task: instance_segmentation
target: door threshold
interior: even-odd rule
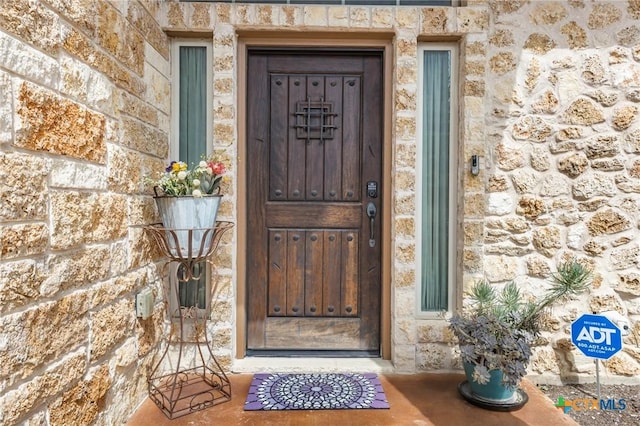
[[[379,358],[380,354],[379,350],[373,351],[351,350],[247,350],[247,356],[252,357],[272,357],[293,358],[297,357],[316,358]]]
[[[241,359],[236,359],[232,361],[231,370],[234,373],[318,373],[322,372],[345,373],[353,372],[364,373],[377,373],[382,374],[394,372],[394,367],[390,360],[384,360],[380,358],[340,358],[318,357],[282,357],[248,356]]]

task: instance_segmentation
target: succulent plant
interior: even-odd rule
[[[462,360],[474,365],[472,380],[482,384],[490,380],[490,371],[498,369],[503,373],[503,384],[511,388],[516,388],[526,371],[532,353],[531,346],[540,334],[543,317],[554,303],[586,291],[590,287],[592,272],[574,259],[559,265],[556,273],[551,274],[551,285],[540,299],[534,299],[525,296],[514,282],[508,282],[500,292],[491,284],[485,281],[477,281],[470,290],[469,303],[461,311],[453,315],[449,321],[449,327],[457,338]]]

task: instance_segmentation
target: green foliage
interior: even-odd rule
[[[503,384],[515,389],[525,373],[531,356],[531,345],[541,332],[541,325],[546,309],[565,298],[577,295],[587,290],[591,283],[592,272],[574,259],[558,266],[557,272],[551,275],[551,284],[541,299],[535,300],[524,296],[515,283],[510,282],[500,291],[485,281],[479,281],[470,290],[470,304],[461,312],[454,314],[448,325],[458,340],[463,361],[474,364],[473,380],[479,383],[488,383],[490,370],[499,369],[503,372]]]

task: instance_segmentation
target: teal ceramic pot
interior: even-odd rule
[[[512,389],[502,384],[502,372],[499,370],[490,370],[490,381],[486,384],[481,384],[473,381],[472,376],[474,365],[470,363],[464,362],[464,370],[472,392],[478,397],[482,398],[489,401],[493,401],[497,402],[506,401],[513,399],[516,388]]]

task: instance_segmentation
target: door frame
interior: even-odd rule
[[[247,319],[246,308],[247,302],[246,259],[240,255],[248,249],[246,245],[247,221],[247,183],[246,174],[247,170],[246,113],[246,89],[247,81],[246,68],[249,48],[258,47],[304,48],[317,49],[349,49],[354,51],[376,49],[383,51],[383,97],[384,101],[382,187],[383,198],[382,207],[382,233],[381,274],[382,280],[381,299],[380,350],[382,359],[391,359],[391,246],[392,200],[393,196],[391,183],[392,157],[392,142],[391,123],[393,83],[392,74],[392,41],[395,34],[387,31],[371,32],[335,32],[313,31],[309,32],[289,31],[262,31],[238,29],[237,70],[237,132],[238,137],[237,188],[237,242],[235,302],[235,359],[246,357]]]

